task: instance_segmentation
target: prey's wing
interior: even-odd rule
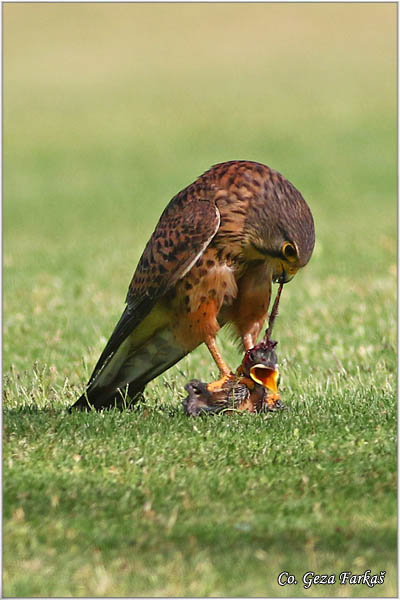
[[[164,211],[143,253],[131,282],[126,300],[127,305],[94,369],[88,385],[92,384],[126,338],[150,312],[157,301],[187,273],[207,247],[217,232],[220,222],[220,214],[214,203],[206,199],[193,198],[188,188],[174,197]]]

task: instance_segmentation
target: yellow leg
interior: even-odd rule
[[[209,336],[205,341],[206,344],[213,358],[217,365],[221,375],[221,379],[210,384],[208,386],[209,391],[220,389],[227,380],[234,376],[231,371],[223,359],[221,354],[217,347],[215,337]]]
[[[231,371],[225,362],[220,352],[217,347],[215,337],[209,336],[205,341],[206,344],[219,369],[222,376],[230,375]]]

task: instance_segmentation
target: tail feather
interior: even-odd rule
[[[123,342],[115,354],[95,379],[91,379],[85,392],[70,409],[87,410],[94,408],[98,410],[115,407],[120,408],[134,405],[140,397],[147,383],[172,366],[184,357],[192,349],[183,349],[174,339],[171,331],[167,326],[154,332],[148,340],[138,346],[135,331]]]

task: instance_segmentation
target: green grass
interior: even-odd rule
[[[3,592],[5,596],[391,596],[397,595],[396,499],[396,4],[252,4],[248,5],[10,4],[4,6],[4,107],[3,396],[4,456]],[[131,274],[161,211],[170,198],[213,163],[237,158],[262,161],[284,173],[304,194],[316,218],[317,245],[310,265],[285,288],[275,329],[282,374],[281,393],[288,410],[274,415],[238,415],[188,420],[183,414],[184,383],[194,377],[209,381],[217,374],[207,351],[202,347],[147,387],[146,404],[129,413],[66,414],[66,408],[81,391],[120,313]],[[300,578],[305,573],[365,572],[388,571],[382,586],[315,586],[304,590]],[[240,363],[240,353],[225,331],[220,335],[223,353],[233,367]],[[279,587],[276,580],[280,570],[296,574],[299,585]]]

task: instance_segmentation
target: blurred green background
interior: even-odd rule
[[[128,284],[146,242],[168,200],[214,163],[235,159],[259,160],[280,171],[303,193],[315,216],[317,243],[310,265],[284,291],[276,329],[282,365],[284,397],[295,410],[280,433],[289,436],[297,415],[304,427],[313,413],[303,413],[306,398],[327,420],[326,436],[341,437],[333,413],[342,401],[350,429],[358,418],[372,418],[368,402],[378,402],[380,415],[390,408],[386,396],[395,399],[396,339],[396,179],[397,157],[396,42],[397,7],[396,3],[150,4],[7,3],[3,5],[3,345],[4,407],[10,411],[5,423],[14,462],[9,474],[10,494],[5,516],[10,517],[5,583],[9,595],[49,594],[116,595],[138,591],[154,595],[292,594],[290,587],[280,589],[259,570],[229,587],[234,553],[220,570],[207,558],[184,580],[177,575],[184,560],[181,554],[141,580],[124,579],[124,568],[83,573],[74,565],[75,580],[57,564],[41,578],[42,565],[33,562],[23,540],[39,540],[33,554],[41,556],[52,545],[54,530],[40,543],[43,518],[37,505],[44,490],[39,486],[29,505],[30,476],[45,468],[45,459],[31,462],[20,452],[49,444],[48,428],[63,419],[60,411],[80,393],[122,309]],[[149,387],[149,400],[179,407],[184,381],[194,376],[211,379],[215,372],[207,350],[202,347]],[[379,536],[370,523],[381,519],[379,493],[387,494],[385,475],[365,514],[366,538],[373,555],[392,559],[392,574],[384,595],[395,595],[393,537],[391,551],[383,534],[380,550],[372,544]],[[305,555],[309,566],[315,558],[314,543],[306,540],[290,561],[277,542],[275,571]],[[95,528],[96,515],[86,506],[89,532],[83,526],[70,545],[69,565],[77,558],[82,539]],[[224,352],[234,366],[241,355],[227,336],[221,335]],[[133,416],[123,415],[116,425],[130,439]],[[371,566],[358,546],[351,555],[361,569]],[[395,531],[394,494],[387,519],[388,531]],[[377,591],[345,587],[346,593],[361,595]],[[308,596],[334,593],[327,589],[310,588]],[[357,486],[366,499],[370,488],[367,479]],[[33,415],[22,413],[27,407],[51,411]],[[80,442],[75,438],[74,448],[64,448],[63,463]],[[380,424],[365,421],[364,430],[373,431]],[[360,508],[354,491],[354,521]],[[166,469],[161,455],[154,471]],[[61,523],[68,518],[56,505]],[[327,391],[332,380],[336,386],[330,397]],[[96,451],[104,455],[100,436]],[[382,473],[389,473],[388,463],[382,462]],[[340,556],[332,551],[329,566]],[[332,478],[333,493],[341,479]],[[96,414],[87,421],[97,428]],[[190,555],[192,542],[181,551]],[[260,565],[268,562],[261,549]],[[297,474],[299,466],[287,463]]]
[[[4,367],[29,368],[35,358],[53,364],[65,374],[76,374],[83,351],[94,345],[92,361],[104,342],[98,340],[100,329],[106,337],[122,309],[127,286],[137,261],[163,207],[173,195],[214,163],[237,158],[261,161],[284,173],[302,192],[314,212],[318,244],[307,274],[314,287],[325,277],[358,275],[367,286],[372,278],[394,276],[396,215],[396,6],[392,4],[178,4],[5,4],[4,10]],[[343,291],[331,283],[340,303]],[[20,353],[22,337],[29,339]]]

